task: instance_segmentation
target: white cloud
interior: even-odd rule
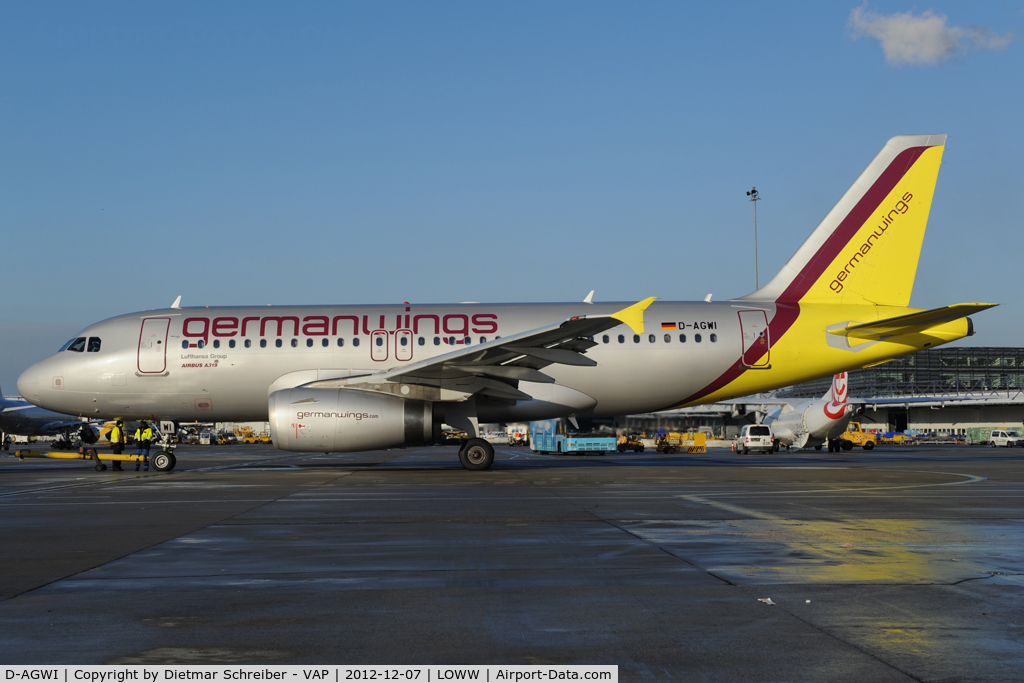
[[[976,49],[1003,49],[1010,45],[1012,34],[998,35],[989,27],[967,25],[959,26],[947,26],[947,17],[927,11],[917,16],[911,12],[882,15],[867,11],[863,6],[853,10],[849,16],[854,38],[866,36],[878,39],[882,46],[887,62],[891,64],[904,64],[927,65],[937,64],[965,51]]]

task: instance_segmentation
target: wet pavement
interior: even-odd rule
[[[832,454],[815,452],[746,457],[719,450],[703,455],[540,456],[521,448],[499,447],[495,468],[484,473],[461,470],[454,448],[434,447],[348,455],[284,454],[268,446],[243,445],[227,447],[181,447],[173,473],[97,472],[83,462],[0,459],[0,659],[5,663],[72,663],[619,664],[621,680],[866,681],[1004,681],[1024,678],[1024,449],[892,447]]]

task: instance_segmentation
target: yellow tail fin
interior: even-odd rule
[[[856,304],[908,306],[945,142],[946,135],[910,135],[892,138],[775,278],[765,286],[743,300],[803,303]]]

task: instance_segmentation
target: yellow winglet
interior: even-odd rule
[[[655,301],[657,297],[650,297],[641,301],[615,313],[611,314],[611,317],[620,321],[627,325],[637,334],[644,334],[643,312]]]

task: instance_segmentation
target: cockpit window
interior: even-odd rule
[[[71,339],[62,346],[58,351],[58,353],[66,350],[74,343],[75,339]]]
[[[82,352],[85,350],[86,342],[86,337],[80,337],[73,340],[68,346],[66,350],[76,352]]]
[[[88,345],[87,352],[99,352],[101,345],[101,339],[98,337],[90,337],[88,340]]]

